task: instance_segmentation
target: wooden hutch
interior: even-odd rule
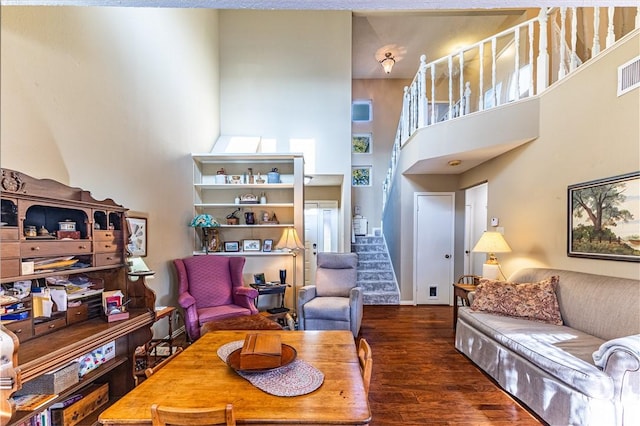
[[[3,288],[9,290],[18,282],[31,282],[32,287],[46,287],[53,277],[65,276],[95,283],[94,289],[67,297],[74,301],[66,311],[54,308],[50,315],[38,316],[42,313],[34,308],[33,291],[11,310],[15,315],[2,321],[2,332],[14,341],[13,368],[3,370],[4,376],[10,376],[3,384],[0,395],[0,425],[26,424],[36,412],[18,411],[10,403],[9,397],[33,381],[106,345],[115,346],[115,356],[82,377],[80,381],[56,392],[59,396],[42,407],[39,411],[82,391],[89,386],[108,383],[109,401],[114,401],[134,387],[133,358],[136,347],[143,345],[153,337],[151,327],[155,319],[155,296],[142,279],[131,281],[128,276],[126,245],[128,234],[125,215],[127,210],[110,199],[96,201],[89,192],[46,179],[36,179],[14,170],[1,169],[0,282]],[[109,323],[104,317],[100,284],[104,291],[121,290],[128,303],[129,318]],[[75,229],[70,232],[59,232],[60,228]],[[99,410],[89,416],[96,418]]]

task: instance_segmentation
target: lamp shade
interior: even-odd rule
[[[391,52],[386,52],[385,54],[385,58],[384,58],[380,61],[379,61],[383,68],[386,74],[389,74],[391,71],[396,62],[394,57],[393,57]]]
[[[285,228],[285,229],[280,239],[276,245],[276,249],[286,249],[291,251],[300,250],[304,248],[304,246],[301,242],[297,234],[297,232],[294,227]]]
[[[192,227],[199,227],[203,228],[218,227],[220,226],[219,222],[212,216],[207,214],[200,214],[195,216],[190,225]]]
[[[495,253],[511,252],[511,249],[501,233],[488,231],[484,232],[472,251],[475,252],[489,253],[489,258],[487,263],[492,264],[498,264],[496,256],[495,258]]]

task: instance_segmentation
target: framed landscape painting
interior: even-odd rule
[[[640,262],[640,172],[634,172],[629,174],[568,186],[569,221],[568,226],[568,256],[589,258]]]
[[[371,133],[364,133],[360,134],[352,134],[352,153],[357,154],[368,154],[372,153],[372,137]]]
[[[372,166],[352,166],[352,186],[356,187],[371,186],[371,182]]]

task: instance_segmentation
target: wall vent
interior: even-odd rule
[[[620,96],[636,88],[640,87],[640,55],[630,61],[618,67],[618,88],[617,95]]]

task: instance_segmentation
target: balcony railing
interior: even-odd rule
[[[425,55],[421,56],[418,70],[410,86],[405,87],[402,110],[392,150],[390,164],[383,186],[383,213],[390,192],[402,146],[418,129],[539,94],[577,69],[580,65],[596,56],[635,28],[640,28],[640,8],[605,7],[577,8],[562,8],[541,9],[537,17],[513,27],[442,58],[427,63]]]

